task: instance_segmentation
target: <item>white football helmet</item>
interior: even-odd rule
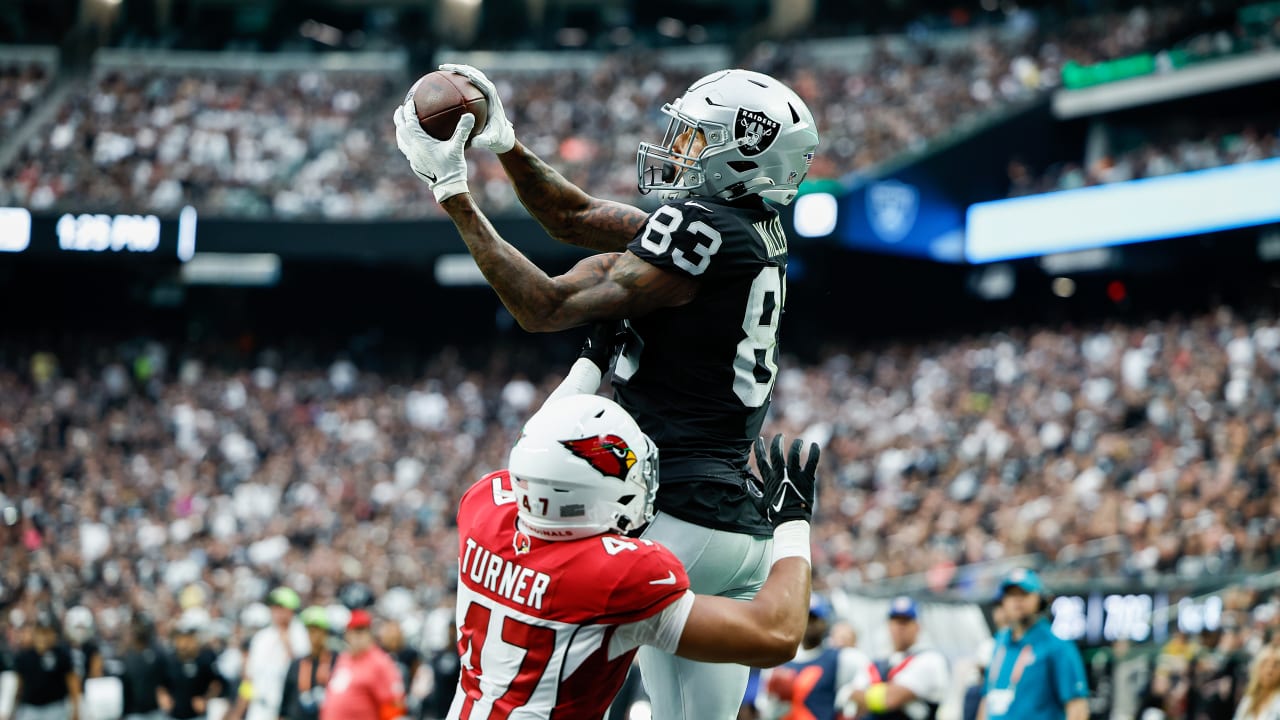
[[[810,168],[819,139],[813,115],[794,91],[768,75],[739,69],[718,71],[694,82],[680,99],[663,106],[662,112],[671,118],[662,144],[640,143],[637,159],[640,192],[658,190],[664,202],[692,195],[733,199],[755,194],[784,205],[790,203]],[[683,151],[700,130],[706,145],[695,155],[673,149],[679,140]]]
[[[608,532],[627,532],[648,523],[653,517],[657,485],[658,449],[649,437],[641,431],[631,416],[612,400],[596,395],[577,395],[548,401],[528,422],[511,452],[508,465],[522,527],[531,536],[554,541],[578,539]]]

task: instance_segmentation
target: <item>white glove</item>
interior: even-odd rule
[[[488,118],[485,127],[473,139],[473,144],[489,147],[491,151],[501,154],[511,150],[515,142],[514,128],[506,116],[500,97],[495,86],[482,71],[470,65],[446,63],[439,66],[440,70],[452,72],[462,75],[480,90],[487,100]]]
[[[466,140],[474,125],[475,119],[471,113],[462,114],[453,135],[449,140],[437,140],[425,132],[417,120],[413,104],[413,98],[411,94],[402,106],[397,107],[393,118],[396,128],[397,147],[408,160],[413,171],[422,180],[428,184],[439,203],[458,194],[469,192],[467,181],[468,171],[464,155]]]

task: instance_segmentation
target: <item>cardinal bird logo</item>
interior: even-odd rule
[[[586,461],[602,474],[624,480],[630,468],[638,461],[634,452],[630,449],[626,441],[616,435],[609,434],[588,437],[575,440],[561,441],[561,444],[576,456]]]

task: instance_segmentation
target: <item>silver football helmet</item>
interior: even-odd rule
[[[549,401],[528,421],[510,454],[508,467],[521,523],[527,534],[546,540],[561,541],[593,536],[607,532],[630,532],[653,519],[657,486],[658,448],[640,429],[632,417],[612,400],[596,395],[576,395]]]
[[[814,117],[801,99],[791,89],[770,76],[744,69],[721,70],[694,82],[680,99],[663,106],[662,112],[671,118],[662,144],[641,143],[637,154],[638,186],[642,194],[657,190],[664,201],[694,196],[734,199],[754,194],[784,205],[791,202],[811,165],[819,140]],[[697,148],[699,136],[704,146]]]

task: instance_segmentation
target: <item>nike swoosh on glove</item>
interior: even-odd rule
[[[437,140],[424,131],[417,120],[413,104],[413,96],[411,93],[393,114],[398,148],[409,161],[411,168],[418,177],[429,185],[438,202],[470,190],[467,183],[468,169],[464,154],[466,141],[475,121],[474,115],[467,113],[462,115],[452,136],[447,140]]]
[[[487,101],[488,117],[485,127],[472,140],[472,144],[487,147],[492,151],[500,154],[510,151],[516,142],[513,125],[508,119],[495,85],[482,71],[470,65],[446,63],[440,65],[438,69],[462,75],[482,92]]]
[[[767,503],[766,514],[773,527],[792,520],[801,520],[807,522],[811,519],[816,497],[816,469],[820,456],[820,447],[815,443],[811,444],[806,462],[802,466],[801,461],[802,440],[795,439],[792,443],[784,465],[782,449],[783,436],[779,434],[773,438],[768,456],[766,457],[763,438],[757,438],[754,445],[755,455],[764,486],[764,495]]]

